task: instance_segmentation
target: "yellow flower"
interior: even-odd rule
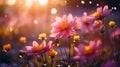
[[[47,53],[51,56],[55,56],[59,53],[53,49],[51,50]]]
[[[114,27],[116,24],[116,22],[114,21],[110,21],[108,25],[111,27]]]
[[[3,45],[3,50],[8,51],[11,49],[11,44],[8,43],[8,44]]]
[[[26,43],[27,39],[27,38],[23,36],[22,37],[21,36],[19,40],[21,41],[19,42]]]
[[[83,52],[84,55],[88,55],[93,53],[93,48],[89,45],[87,46],[85,46]]]
[[[38,35],[39,37],[39,39],[45,40],[46,38],[46,33],[43,33]]]
[[[77,36],[73,36],[75,37],[73,38],[75,42],[79,41],[80,40],[80,36],[79,35],[75,35]]]

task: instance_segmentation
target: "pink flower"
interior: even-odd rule
[[[26,46],[26,50],[22,50],[20,51],[29,55],[40,55],[44,53],[49,51],[52,47],[52,41],[49,41],[47,46],[46,44],[46,41],[43,41],[40,45],[35,41],[34,40],[32,46]]]
[[[87,13],[83,13],[85,14],[81,17],[80,18],[78,17],[75,18],[76,26],[75,24],[75,29],[78,30],[83,33],[87,33],[91,31],[92,30],[93,32],[93,24],[95,20],[95,18],[91,16],[88,16]]]
[[[111,36],[112,38],[120,41],[120,28],[117,29],[113,32]]]
[[[95,20],[95,18],[90,16],[84,16],[81,18],[76,18],[76,24],[75,29],[80,31],[80,32],[84,34],[85,33],[97,32],[98,31],[103,27],[103,22],[100,20]]]
[[[75,47],[75,51],[77,52],[77,55],[73,57],[73,59],[78,60],[79,59],[83,61],[84,62],[87,60],[92,60],[96,57],[100,55],[99,54],[98,50],[99,50],[102,43],[101,44],[101,40],[96,40],[98,41],[91,41],[90,40],[89,45],[85,45],[81,44],[77,47]]]
[[[118,44],[119,46],[120,40],[120,28],[117,28],[111,35],[111,40],[116,42],[114,43],[117,45]]]
[[[84,12],[82,17],[81,20],[82,23],[87,25],[91,25],[95,20],[95,18],[91,16],[88,16],[86,12]]]
[[[100,31],[104,26],[103,22],[100,20],[95,20],[93,24],[92,25],[94,31]]]
[[[56,17],[56,22],[55,22],[51,24],[52,26],[51,35],[49,36],[53,37],[58,38],[64,38],[62,37],[66,38],[70,35],[72,35],[76,34],[76,31],[74,29],[75,23],[72,15],[71,14],[67,15],[69,16],[65,15],[61,18],[60,17]]]

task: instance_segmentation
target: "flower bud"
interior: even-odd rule
[[[55,56],[59,53],[53,49],[51,50],[47,53],[51,56]]]
[[[8,51],[11,49],[11,44],[8,43],[8,44],[3,45],[3,50]]]
[[[20,37],[20,42],[25,43],[26,43],[27,39],[26,37]]]
[[[110,27],[114,27],[116,24],[116,22],[114,21],[110,21],[109,24]]]
[[[45,40],[46,38],[46,33],[43,33],[38,35],[39,36],[38,39],[40,39]]]
[[[88,45],[89,46],[85,46],[83,51],[84,55],[88,55],[93,53],[93,48],[92,47]]]
[[[75,42],[79,41],[80,40],[80,36],[79,35],[75,35],[77,36],[73,36],[75,37],[73,38]]]

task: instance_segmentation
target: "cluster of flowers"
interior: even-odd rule
[[[108,25],[106,25],[104,21],[105,17],[106,17],[110,14],[112,10],[108,8],[107,4],[106,6],[97,8],[97,10],[93,13],[89,15],[86,14],[88,13],[84,13],[82,17],[73,17],[72,14],[67,15],[63,15],[63,17],[56,17],[56,21],[55,22],[51,24],[52,28],[50,36],[51,37],[55,39],[54,43],[53,41],[49,41],[47,45],[46,42],[46,34],[40,34],[39,38],[43,41],[41,42],[43,43],[39,44],[35,41],[34,40],[32,46],[26,46],[26,50],[22,50],[19,52],[22,52],[28,55],[33,55],[35,56],[40,55],[47,54],[53,58],[54,57],[60,55],[62,51],[61,52],[54,49],[55,46],[56,48],[56,45],[60,47],[60,49],[63,48],[59,46],[64,43],[61,43],[62,39],[66,42],[63,44],[68,44],[69,47],[66,48],[69,48],[68,51],[65,51],[67,56],[67,58],[64,64],[68,65],[72,66],[73,63],[73,66],[77,65],[83,67],[91,67],[89,66],[96,67],[97,65],[101,65],[98,67],[117,67],[118,62],[116,61],[120,61],[119,59],[115,60],[115,57],[118,57],[119,53],[119,45],[118,47],[120,40],[120,30],[118,27],[116,30],[116,22],[112,21],[109,22]],[[109,26],[112,31],[112,33],[106,32],[109,30],[107,26],[108,26]],[[9,45],[5,45],[4,47],[4,51],[5,50],[9,49],[6,47],[10,47]],[[61,60],[57,58],[57,62],[61,62]],[[72,60],[77,62],[71,62]],[[110,45],[105,45],[107,44],[112,44]],[[66,46],[62,47],[65,48]],[[52,63],[54,62],[52,61],[51,61]],[[54,67],[53,64],[52,66]],[[110,41],[112,42],[109,42]],[[67,64],[66,63],[67,61]]]
[[[105,40],[103,35],[105,35],[105,31],[108,30],[106,26],[104,21],[105,17],[106,17],[110,14],[112,10],[107,8],[109,7],[108,6],[104,6],[103,8],[101,7],[97,8],[97,10],[93,13],[89,15],[86,14],[88,13],[84,13],[82,17],[73,17],[70,13],[67,17],[67,15],[64,15],[61,19],[60,17],[56,17],[56,22],[52,24],[52,29],[51,34],[50,36],[55,38],[58,39],[62,38],[65,39],[70,39],[70,36],[72,40],[73,38],[73,43],[77,45],[74,46],[74,50],[77,52],[76,56],[73,56],[72,59],[77,60],[78,60],[83,63],[87,63],[89,61],[91,62],[92,61],[99,57],[102,57],[102,61],[103,59],[104,61],[103,56],[104,58],[103,53],[106,52],[107,52],[105,47],[105,43],[101,41],[106,41],[106,42],[109,40]],[[107,36],[109,36],[111,40],[112,38],[112,40],[117,39],[113,42],[118,41],[119,43],[119,36],[118,38],[119,32],[118,34],[119,30],[118,28],[114,33],[115,25],[116,27],[116,22],[112,21],[111,20],[108,24],[110,28],[111,27],[113,31],[113,33],[109,35],[108,31],[107,33],[106,31]],[[114,67],[117,65],[114,63],[112,64],[111,62],[106,65],[104,65],[102,66],[109,67],[111,66]],[[113,47],[115,47],[116,46],[112,46],[113,51],[111,49],[112,53],[114,53],[114,49]],[[77,44],[74,42],[78,42],[79,40],[79,44]],[[86,67],[86,64],[84,64],[83,67]],[[71,45],[70,43],[69,45]],[[109,44],[108,46],[110,46]],[[100,61],[100,58],[99,59]],[[113,63],[113,60],[112,61]],[[113,65],[115,66],[112,66]]]

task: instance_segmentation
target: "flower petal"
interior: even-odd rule
[[[77,47],[74,47],[75,50],[78,54],[79,50]]]
[[[34,40],[32,45],[34,46],[32,47],[37,46],[40,45],[35,41]]]
[[[30,50],[34,47],[30,46],[26,46],[27,51],[28,50]]]
[[[56,22],[58,22],[58,23],[62,21],[60,17],[56,17]]]
[[[69,14],[68,17],[69,21],[68,19],[68,23],[72,22],[73,21],[73,17],[72,14]]]
[[[98,7],[97,10],[98,12],[102,12],[102,7]]]
[[[80,56],[74,56],[72,59],[76,60],[80,59]]]
[[[67,15],[63,15],[62,20],[63,21],[68,21],[68,19]]]
[[[90,41],[89,45],[93,47],[95,47],[96,46],[95,41]]]
[[[49,48],[53,47],[52,46],[52,41],[49,41],[48,44]]]
[[[43,47],[47,46],[46,45],[46,41],[44,39],[42,43]]]

